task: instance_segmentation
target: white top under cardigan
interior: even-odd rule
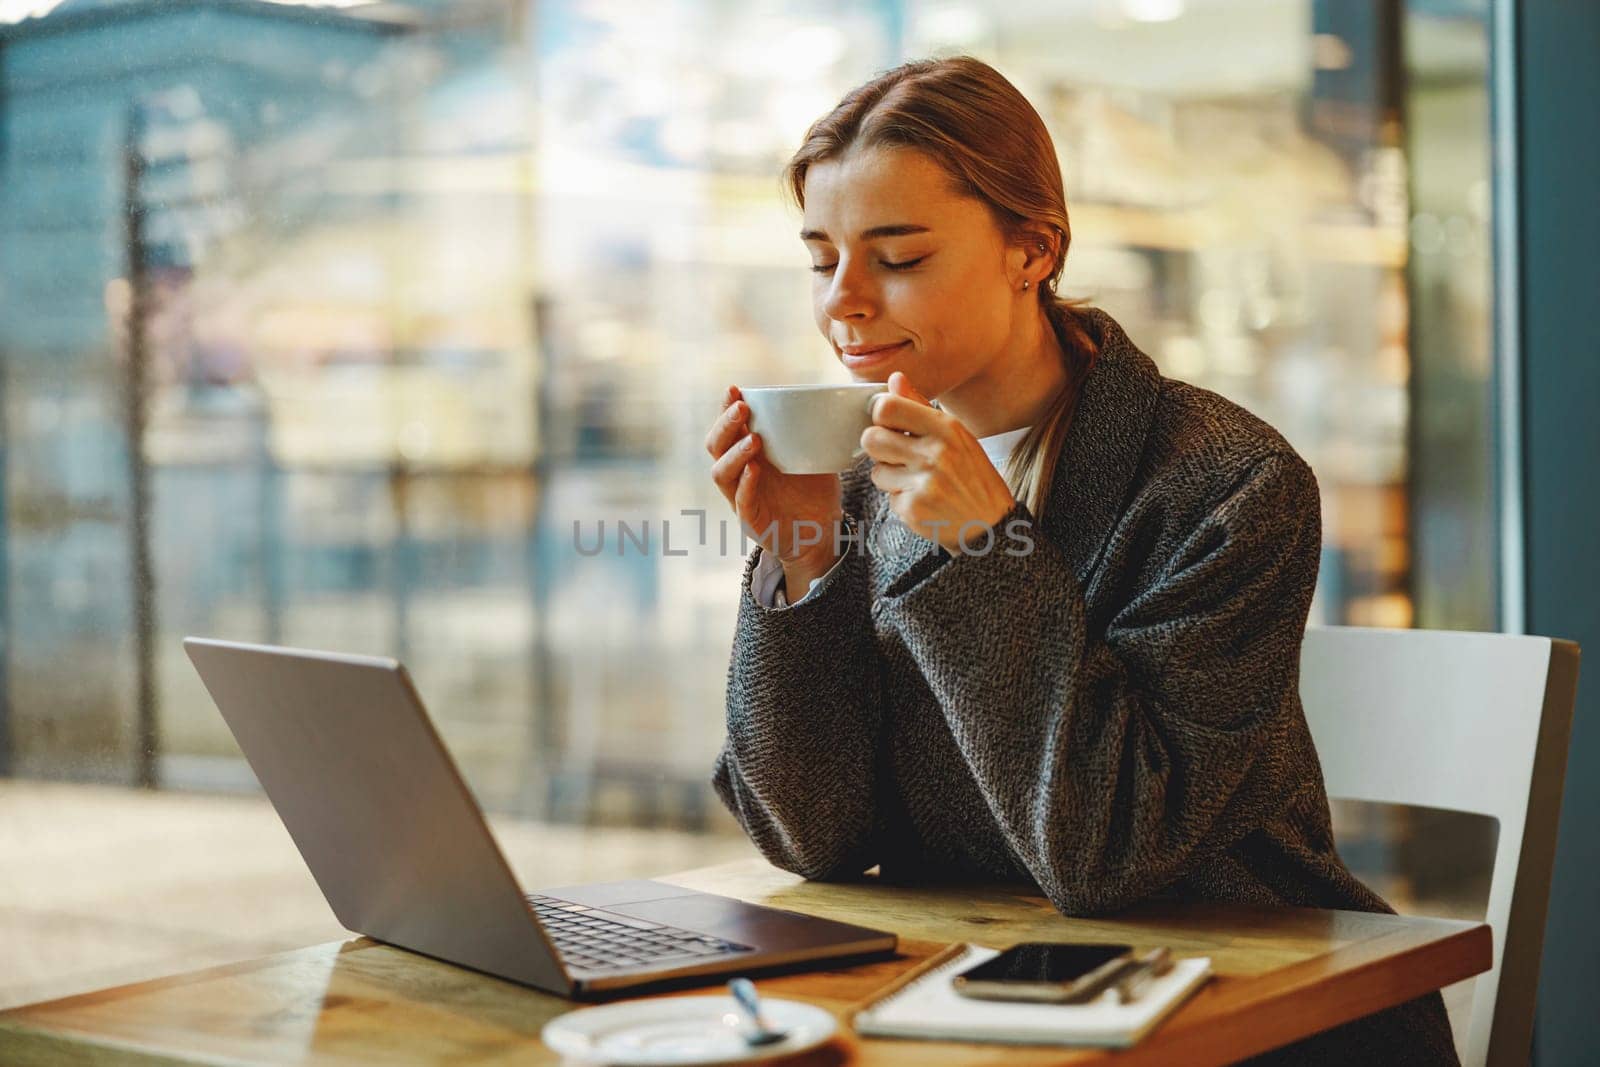
[[[784,589],[784,574],[781,564],[769,553],[763,551],[752,578],[752,590],[758,603],[764,607],[775,608],[789,606]],[[997,471],[1001,471],[1011,452],[1020,443],[1030,426],[979,438],[978,442]],[[802,601],[830,574],[831,570],[811,581]],[[842,557],[833,565],[836,569]]]

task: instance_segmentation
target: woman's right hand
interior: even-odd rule
[[[748,429],[750,410],[736,386],[730,386],[724,397],[724,408],[706,436],[706,447],[713,459],[712,478],[748,532],[783,565],[787,579],[797,579],[801,588],[828,570],[838,558],[834,545],[835,525],[843,519],[840,480],[837,474],[786,475],[776,470],[762,455],[761,438]]]

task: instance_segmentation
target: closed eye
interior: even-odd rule
[[[918,264],[928,257],[924,256],[912,260],[900,262],[881,261],[883,266],[892,270],[905,270]],[[832,270],[837,264],[814,265],[809,269],[816,273],[825,273]]]

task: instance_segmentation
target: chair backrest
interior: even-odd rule
[[[1341,627],[1309,627],[1301,655],[1301,696],[1330,797],[1437,808],[1493,816],[1499,823],[1485,920],[1492,928],[1495,968],[1475,979],[1462,1061],[1465,1067],[1529,1062],[1540,958],[1578,668],[1578,648],[1574,643],[1533,636]]]

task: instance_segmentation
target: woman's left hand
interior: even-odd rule
[[[888,494],[895,514],[907,527],[953,554],[962,551],[963,540],[970,545],[983,541],[985,530],[996,525],[1016,503],[1010,488],[988,458],[975,436],[956,417],[932,407],[927,399],[913,387],[902,372],[895,371],[888,380],[889,393],[878,396],[873,405],[874,425],[863,431],[860,445],[874,461],[871,481]]]

